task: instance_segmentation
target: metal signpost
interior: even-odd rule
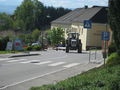
[[[92,21],[90,20],[84,20],[84,28],[86,28],[88,30],[92,28]],[[91,51],[89,51],[89,63],[90,61],[91,55]]]
[[[110,38],[110,32],[102,32],[102,39],[103,45],[102,43],[103,52],[104,64],[105,67],[105,60],[107,57],[107,53],[108,45],[107,44]]]

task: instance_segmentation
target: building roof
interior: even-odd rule
[[[90,20],[94,23],[106,23],[107,21],[107,8],[105,7],[98,6],[94,6],[91,8],[78,8],[74,10],[59,18],[51,22],[52,23],[66,24],[77,23],[83,23],[84,20]]]

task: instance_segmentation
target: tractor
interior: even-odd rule
[[[80,39],[79,38],[79,33],[75,32],[69,32],[68,35],[68,37],[66,41],[66,53],[69,53],[69,50],[77,50],[79,52],[77,53],[82,53],[82,44]]]

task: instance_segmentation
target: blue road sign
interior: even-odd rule
[[[84,28],[91,29],[92,27],[92,21],[90,20],[84,20]]]
[[[102,32],[102,40],[108,41],[110,38],[110,32]]]

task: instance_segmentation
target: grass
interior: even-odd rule
[[[29,90],[120,90],[120,65],[116,65],[114,66],[109,66],[97,68],[91,70],[80,75],[78,75],[76,76],[65,80],[57,83],[55,84],[48,85],[44,85],[40,87],[33,87]]]
[[[0,51],[0,54],[4,54],[15,53],[20,53],[20,51]]]

